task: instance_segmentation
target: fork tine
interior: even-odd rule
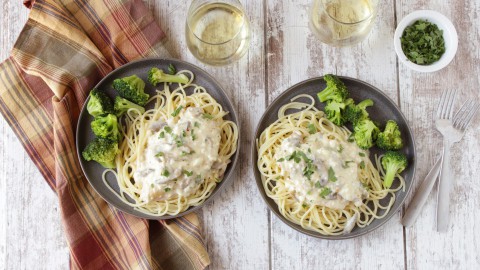
[[[442,93],[442,95],[439,103],[437,107],[437,113],[436,117],[440,119],[441,117],[442,110],[444,106],[444,104],[446,100],[446,98],[448,91],[446,88]]]
[[[480,107],[478,103],[476,103],[475,106],[470,112],[465,120],[460,124],[462,124],[460,128],[463,130],[465,130],[469,124],[471,120],[472,120],[479,108]]]
[[[451,95],[449,101],[445,118],[452,119],[453,113],[453,105],[455,101],[457,92],[457,89],[455,89]]]
[[[460,128],[460,122],[462,122],[466,117],[466,116],[468,113],[472,108],[471,108],[473,105],[473,100],[468,100],[470,101],[465,101],[455,115],[453,119],[453,124],[455,128]]]
[[[442,119],[450,119],[448,118],[451,113],[453,105],[453,102],[456,95],[456,90],[452,91],[448,91],[446,95],[445,94],[445,98],[442,102],[442,106],[440,116],[437,118]]]

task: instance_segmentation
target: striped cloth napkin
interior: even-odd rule
[[[194,214],[168,221],[148,221],[122,213],[106,203],[89,185],[81,170],[77,157],[74,135],[78,116],[82,106],[93,86],[112,70],[134,59],[152,56],[169,56],[160,43],[165,36],[141,0],[38,0],[24,3],[32,8],[27,22],[14,46],[10,57],[0,64],[0,112],[9,124],[51,188],[57,193],[60,205],[62,222],[70,252],[70,268],[75,269],[204,269],[210,262],[202,237],[198,217]]]

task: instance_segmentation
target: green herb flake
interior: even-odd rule
[[[191,171],[183,170],[183,174],[184,174],[188,177],[192,176],[193,175],[193,171]]]
[[[166,192],[167,192],[171,191],[171,188],[168,187],[163,190]]]
[[[164,129],[166,132],[170,134],[172,131],[172,130],[169,126],[165,126]]]
[[[318,181],[315,183],[315,187],[317,188],[321,188],[322,187],[320,181]]]
[[[340,145],[337,151],[340,153],[342,153],[344,149],[343,145]]]
[[[278,162],[284,162],[285,160],[285,158],[281,158],[276,161]]]
[[[327,187],[326,187],[322,189],[319,195],[320,195],[320,197],[324,198],[332,193],[331,189]]]
[[[178,107],[177,107],[171,115],[171,116],[176,117],[180,112],[183,108],[183,106],[181,105]]]
[[[401,46],[404,53],[409,60],[419,65],[429,65],[439,60],[445,52],[445,42],[443,36],[443,31],[435,24],[425,20],[417,20],[411,25],[406,27],[400,39],[401,41]]]
[[[304,204],[302,204],[302,208],[305,208],[303,209],[307,208],[307,206],[304,202]]]
[[[316,169],[316,166],[310,162],[309,161],[303,171],[303,175],[309,180],[311,180],[311,174],[312,176]]]
[[[195,141],[197,137],[196,136],[194,133],[194,131],[192,128],[191,133],[192,141]]]
[[[168,177],[170,175],[169,171],[165,169],[162,173],[161,175],[165,177]]]
[[[328,172],[328,180],[331,182],[335,182],[337,181],[337,177],[335,176],[335,172],[332,167],[329,167]]]
[[[194,122],[194,127],[199,128],[200,126],[201,125],[197,122]]]
[[[159,152],[154,156],[159,157],[165,156],[164,155],[164,153],[163,152]]]
[[[170,63],[168,67],[168,73],[171,75],[175,75],[176,73],[176,69],[174,65]]]
[[[366,155],[364,154],[366,153],[360,152],[358,153],[360,157],[365,157]]]
[[[188,152],[182,151],[181,156],[185,156],[194,154],[195,152],[196,151],[192,151]]]
[[[205,119],[209,119],[209,120],[213,119],[213,116],[211,114],[207,113],[203,113],[203,118]]]
[[[354,135],[355,134],[351,133],[348,138],[347,141],[350,142],[354,142],[355,140]]]
[[[161,131],[159,135],[159,138],[164,138],[165,136],[165,132],[163,131]]]
[[[342,164],[342,168],[346,169],[347,168],[350,166],[347,164],[355,162],[350,160],[348,160],[350,161],[345,161],[343,165]]]
[[[316,131],[316,127],[312,124],[308,124],[307,127],[309,131],[310,134],[315,134],[317,130]]]
[[[186,131],[184,131],[186,130],[182,131],[182,137],[186,137]]]
[[[365,164],[364,161],[361,161],[361,163],[359,165],[360,168],[363,169],[365,168]]]

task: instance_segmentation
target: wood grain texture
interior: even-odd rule
[[[374,28],[367,39],[357,46],[345,48],[332,48],[321,43],[311,32],[308,27],[308,19],[311,1],[267,1],[267,54],[268,82],[267,86],[269,102],[291,85],[311,77],[317,77],[327,73],[332,73],[361,79],[378,87],[394,100],[397,100],[396,67],[396,60],[392,42],[394,27],[394,12],[393,5],[382,4]],[[319,266],[338,269],[377,269],[386,267],[388,269],[400,269],[404,267],[403,241],[403,232],[397,215],[384,226],[375,232],[353,240],[337,241],[328,241],[311,238],[295,231],[290,228],[273,215],[271,215],[272,261],[272,269],[313,269]],[[381,76],[378,75],[378,70],[382,70]]]
[[[250,50],[239,62],[223,67],[214,67],[202,64],[188,51],[184,35],[185,21],[187,11],[190,1],[152,1],[148,3],[152,8],[155,16],[165,31],[168,38],[165,45],[173,57],[188,61],[203,68],[217,79],[231,98],[240,118],[241,138],[241,144],[239,161],[235,176],[231,183],[210,203],[204,207],[200,214],[203,219],[204,229],[208,250],[212,260],[211,269],[253,269],[267,269],[269,248],[268,235],[268,214],[267,209],[258,193],[255,183],[251,166],[250,151],[254,129],[265,107],[264,47],[263,5],[262,1],[249,1],[244,3],[244,7],[250,22],[251,32],[251,39]]]
[[[432,192],[420,217],[412,228],[404,230],[399,222],[400,213],[377,231],[353,240],[327,241],[310,238],[291,229],[268,211],[255,185],[250,154],[254,129],[266,106],[288,87],[305,79],[332,73],[361,79],[381,89],[400,106],[414,132],[417,150],[417,168],[414,191],[441,151],[441,136],[435,131],[432,113],[435,109],[441,90],[446,88],[462,90],[457,102],[480,97],[479,83],[480,65],[480,26],[477,22],[480,12],[480,2],[475,0],[445,1],[383,0],[373,30],[366,40],[357,46],[346,48],[334,48],[321,44],[308,28],[308,16],[311,0],[288,1],[260,0],[242,0],[252,27],[252,42],[248,54],[235,64],[223,67],[214,67],[203,65],[191,55],[186,46],[184,31],[188,0],[144,0],[168,36],[165,46],[174,57],[194,63],[213,75],[225,88],[240,116],[242,133],[239,165],[234,179],[215,199],[200,211],[207,245],[212,261],[211,269],[313,269],[317,268],[352,269],[480,269],[480,213],[474,211],[480,204],[479,176],[480,172],[480,117],[476,117],[462,140],[452,148],[452,166],[456,176],[452,199],[450,228],[446,234],[435,233],[436,191]],[[44,182],[4,119],[0,117],[0,269],[68,269],[68,249],[64,241],[55,195]],[[402,17],[417,9],[432,9],[441,12],[452,20],[458,31],[460,42],[456,58],[446,69],[430,74],[415,73],[399,63],[394,52],[392,39],[395,27]],[[0,8],[1,27],[0,32],[1,47],[0,59],[6,58],[26,20],[28,12],[17,0],[6,0]]]
[[[58,200],[22,147],[13,132],[4,119],[0,116],[0,235],[0,269],[68,269],[68,248],[64,239],[58,208]],[[0,16],[2,23],[0,38],[1,42],[0,59],[6,59],[17,37],[27,20],[28,10],[22,5],[22,1],[6,1],[0,9]]]
[[[426,175],[442,149],[442,137],[435,129],[433,120],[440,94],[443,89],[458,89],[459,93],[456,103],[458,109],[462,101],[480,98],[479,81],[479,57],[480,28],[476,21],[480,12],[480,2],[476,1],[412,1],[397,1],[397,16],[399,20],[406,15],[416,9],[431,9],[439,11],[450,19],[457,29],[459,40],[459,47],[455,58],[451,64],[444,69],[430,74],[422,74],[410,71],[400,64],[399,72],[400,98],[403,109],[413,128],[416,140],[418,159],[416,186]],[[480,269],[480,232],[480,213],[476,210],[480,204],[479,176],[480,172],[480,157],[478,153],[480,149],[480,119],[477,115],[461,142],[453,146],[451,159],[454,175],[454,187],[451,194],[450,225],[447,233],[437,233],[435,220],[436,198],[437,193],[435,188],[421,214],[412,228],[406,230],[406,252],[408,269]]]

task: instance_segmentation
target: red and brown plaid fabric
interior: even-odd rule
[[[58,195],[64,229],[71,256],[71,269],[203,269],[210,263],[202,237],[198,217],[194,214],[168,221],[149,221],[137,218],[116,210],[99,197],[85,179],[78,162],[74,137],[77,119],[82,106],[91,88],[103,77],[114,69],[134,59],[151,56],[167,56],[161,44],[164,34],[159,27],[141,0],[38,0],[33,3],[29,18],[16,43],[9,58],[0,65],[0,112],[9,124],[48,183]]]

